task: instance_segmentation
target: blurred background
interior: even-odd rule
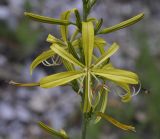
[[[52,17],[58,18],[61,12],[67,9],[77,8],[82,12],[81,4],[81,0],[0,0],[0,139],[50,139],[52,138],[37,126],[37,121],[42,121],[56,129],[65,129],[70,134],[73,139],[78,139],[80,135],[81,121],[80,102],[80,98],[72,91],[70,87],[59,87],[51,89],[31,88],[17,88],[6,84],[10,80],[14,80],[22,82],[30,82],[37,81],[44,76],[63,70],[63,66],[48,68],[41,65],[37,68],[31,77],[29,73],[29,68],[30,64],[35,57],[49,47],[49,44],[45,41],[49,33],[57,37],[60,37],[58,26],[43,24],[32,21],[24,17],[24,11],[28,11]],[[128,28],[102,36],[110,43],[116,42],[122,47],[117,54],[111,59],[116,67],[127,69],[137,72],[140,78],[143,88],[138,96],[134,97],[132,101],[128,103],[122,103],[116,95],[109,96],[109,103],[106,112],[121,122],[131,124],[136,127],[136,133],[129,133],[115,127],[106,121],[102,121],[98,124],[89,128],[88,135],[88,139],[160,139],[160,133],[160,62],[160,0],[98,0],[97,4],[94,8],[91,15],[100,18],[104,18],[104,22],[103,26],[106,27],[116,24],[133,16],[141,12],[145,12],[145,18],[140,22]]]

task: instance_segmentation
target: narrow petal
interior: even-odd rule
[[[48,133],[53,136],[55,136],[65,139],[69,139],[69,138],[65,131],[63,130],[58,131],[48,126],[42,122],[38,122],[39,127],[41,128]]]
[[[108,90],[101,89],[103,90],[101,90],[102,92],[101,100],[99,101],[101,101],[100,106],[98,104],[99,107],[97,111],[104,113],[106,109],[108,100]],[[101,119],[102,118],[98,116],[95,120],[94,122],[95,124],[98,123]]]
[[[91,85],[90,82],[91,84],[90,74],[87,74],[85,78],[85,92],[83,93],[85,93],[84,97],[83,112],[84,113],[89,112],[91,108],[92,104],[92,100],[93,96],[92,95]]]
[[[124,102],[129,102],[130,101],[132,97],[131,92],[129,85],[129,84],[119,82],[115,82],[116,84],[126,91],[126,94],[122,95],[121,97],[121,101]]]
[[[84,65],[75,58],[69,53],[58,45],[57,44],[53,44],[51,47],[52,50],[66,60],[75,65],[82,67],[84,67]]]
[[[110,116],[102,113],[100,112],[96,113],[97,116],[99,116],[108,121],[119,128],[123,129],[123,130],[136,132],[135,129],[135,127],[128,125],[123,124],[114,119]]]
[[[92,22],[82,22],[82,41],[84,52],[85,59],[85,63],[87,66],[88,67],[90,66],[92,59],[93,52],[94,42],[94,27]]]
[[[63,72],[51,75],[48,76],[41,79],[40,82],[40,87],[45,88],[50,88],[65,84],[72,81],[73,80],[81,77],[85,75],[82,71],[69,71],[67,72]]]
[[[62,38],[64,42],[67,42],[68,36],[68,26],[61,25],[60,27],[60,31],[62,36]],[[61,20],[65,20],[69,22],[69,20],[71,13],[75,11],[75,9],[71,9],[73,10],[68,10],[62,13],[60,17]]]
[[[32,75],[33,70],[42,62],[47,59],[53,56],[54,56],[55,52],[52,50],[49,50],[45,51],[41,54],[31,63],[30,68],[30,74]]]
[[[133,84],[138,84],[138,77],[135,73],[128,71],[117,69],[92,69],[93,74],[98,75],[110,80],[124,83]]]
[[[22,87],[30,87],[39,86],[41,84],[37,83],[19,83],[14,81],[10,81],[9,84],[12,85]]]
[[[53,24],[64,25],[68,25],[71,23],[66,20],[62,20],[49,17],[43,16],[36,14],[26,12],[23,14],[33,20],[44,23]]]
[[[132,25],[136,23],[142,19],[143,19],[144,15],[144,13],[141,13],[137,15],[128,20],[122,22],[116,25],[112,26],[108,28],[106,28],[100,31],[99,34],[105,34],[110,33],[114,31],[120,30],[121,29]]]
[[[49,34],[46,41],[52,43],[52,44],[55,43],[63,47],[64,46],[66,46],[66,44],[62,41],[59,39],[58,39],[52,35],[50,34]]]
[[[101,64],[110,57],[118,50],[119,46],[115,43],[114,42],[112,46],[111,44],[111,47],[99,58],[97,60],[94,64],[93,67],[96,67],[100,65]]]

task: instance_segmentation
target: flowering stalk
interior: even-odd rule
[[[108,28],[101,29],[103,19],[97,19],[92,17],[88,17],[92,8],[95,4],[97,0],[82,0],[83,4],[83,15],[81,18],[79,11],[75,8],[71,10],[68,10],[62,13],[59,19],[41,16],[36,14],[25,12],[26,16],[35,21],[51,24],[60,25],[60,32],[62,37],[63,38],[59,39],[49,34],[47,38],[47,42],[51,43],[50,48],[46,51],[39,55],[32,63],[30,67],[30,73],[32,74],[34,69],[41,63],[48,67],[64,64],[66,71],[54,74],[44,77],[39,81],[35,83],[29,83],[25,84],[12,81],[9,83],[13,85],[28,87],[35,86],[39,86],[43,88],[51,88],[62,85],[67,84],[71,85],[73,90],[79,95],[80,95],[82,100],[81,102],[83,118],[82,127],[82,139],[86,139],[87,128],[89,124],[95,124],[99,122],[102,118],[108,121],[114,125],[124,130],[129,131],[135,131],[135,128],[132,126],[126,125],[119,122],[107,114],[105,112],[107,106],[108,98],[108,93],[110,92],[110,88],[106,85],[110,82],[114,83],[123,89],[125,93],[120,95],[122,102],[128,102],[138,92],[136,92],[130,88],[130,85],[134,85],[139,83],[139,80],[137,74],[130,71],[115,68],[112,64],[110,58],[119,48],[118,44],[114,43],[109,47],[107,51],[104,48],[107,43],[104,39],[97,36],[100,34],[106,34],[126,27],[134,24],[139,21],[143,18],[144,14],[142,13],[130,19]],[[50,134],[57,136],[63,139],[69,139],[69,137],[64,130],[57,131],[40,122],[39,126]],[[67,27],[71,25],[75,27],[74,33],[70,37],[68,34],[69,31]],[[98,49],[101,55],[98,58],[94,53],[94,49]],[[70,17],[71,13],[75,15],[75,22],[70,22]],[[48,59],[51,59],[52,62],[49,62]]]

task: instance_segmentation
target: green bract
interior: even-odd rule
[[[132,96],[132,92],[129,85],[139,84],[139,80],[137,74],[133,73],[133,72],[115,68],[110,61],[111,56],[116,52],[119,48],[118,44],[113,43],[106,51],[104,47],[108,43],[102,38],[96,35],[109,33],[126,27],[131,25],[137,22],[143,18],[144,14],[142,13],[132,18],[114,26],[110,27],[100,30],[103,22],[103,19],[88,18],[88,15],[96,0],[83,0],[84,7],[84,11],[83,20],[76,8],[66,11],[61,14],[60,19],[51,18],[30,13],[25,13],[26,16],[36,21],[44,23],[55,24],[60,25],[61,39],[59,39],[49,34],[47,38],[47,42],[52,43],[48,49],[48,50],[39,55],[32,63],[30,67],[30,73],[32,74],[33,70],[41,63],[47,66],[54,66],[63,63],[67,71],[50,75],[43,78],[37,83],[30,83],[26,84],[18,83],[12,81],[9,83],[19,86],[39,86],[43,88],[50,88],[66,84],[70,84],[75,92],[81,96],[82,100],[82,104],[81,104],[83,113],[91,118],[96,124],[102,117],[118,127],[125,130],[135,131],[134,127],[125,125],[118,122],[109,116],[104,114],[107,106],[109,89],[108,83],[111,82],[117,85],[123,89],[126,93],[121,96],[122,102],[127,102],[131,100]],[[54,134],[62,138],[67,139],[68,137],[64,131],[59,132],[52,129],[48,127],[42,123],[39,123],[40,126],[51,134]],[[68,29],[69,25],[74,25],[75,29],[74,33],[70,37],[68,33],[69,31]],[[75,14],[75,22],[71,22],[70,19],[71,14]],[[99,50],[101,55],[97,57],[94,52],[94,49]],[[53,64],[49,62],[48,59],[52,59]]]

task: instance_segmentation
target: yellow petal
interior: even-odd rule
[[[91,64],[93,52],[94,42],[94,27],[92,22],[82,22],[82,41],[84,52],[85,59],[85,63],[87,66],[88,68]]]
[[[114,31],[119,30],[126,27],[130,26],[136,23],[142,19],[143,19],[144,15],[144,13],[141,13],[137,15],[128,20],[122,22],[116,25],[112,26],[108,28],[106,28],[100,31],[99,34],[104,34],[109,33]]]
[[[83,67],[85,66],[75,58],[73,57],[74,56],[69,53],[64,49],[58,45],[57,44],[53,44],[51,47],[52,50],[60,56],[71,63],[78,66]]]
[[[41,84],[37,83],[20,83],[12,81],[10,81],[9,84],[12,85],[22,87],[30,87],[39,86]]]
[[[110,46],[109,49],[99,58],[97,60],[94,64],[93,67],[97,67],[98,66],[104,62],[106,61],[104,60],[106,60],[110,57],[118,50],[119,46],[115,43],[114,42],[112,46],[111,44],[111,48]]]
[[[38,122],[39,127],[41,128],[48,133],[53,136],[55,136],[65,139],[69,139],[69,138],[65,131],[62,129],[59,131],[56,130],[48,126],[42,122]]]
[[[45,51],[41,54],[31,63],[30,68],[30,74],[32,75],[33,70],[42,62],[47,59],[53,56],[54,56],[55,52],[52,50],[49,50]]]
[[[61,45],[62,47],[67,45],[62,41],[59,39],[58,39],[52,35],[50,34],[49,34],[46,41],[52,43],[52,44],[55,43]]]
[[[53,24],[63,25],[67,25],[72,24],[66,20],[62,20],[49,17],[43,16],[36,14],[26,12],[23,14],[33,20],[44,23]]]
[[[130,101],[132,97],[131,92],[129,85],[125,83],[115,82],[116,84],[126,91],[126,95],[125,93],[122,97],[121,95],[121,101],[124,102],[129,102]]]
[[[68,36],[68,26],[61,25],[60,27],[60,31],[62,36],[62,38],[64,42],[67,42]],[[68,10],[62,13],[60,17],[61,20],[65,20],[69,22],[69,20],[71,13],[75,11],[75,9],[71,9],[73,10]]]
[[[110,116],[102,113],[101,112],[97,112],[96,115],[99,116],[108,121],[119,128],[127,131],[132,131],[136,132],[135,129],[135,127],[128,125],[123,124],[119,122]]]
[[[66,72],[63,72],[51,75],[48,76],[41,79],[40,82],[40,87],[45,88],[50,88],[65,84],[72,81],[73,80],[74,80],[81,77],[85,75],[82,71],[70,71]]]
[[[107,79],[111,79],[110,80],[119,82],[123,83],[134,84],[138,84],[138,76],[134,73],[129,71],[117,69],[92,69],[92,72],[93,74],[101,76]]]
[[[83,93],[85,93],[84,97],[83,112],[84,113],[89,112],[91,108],[92,102],[92,97],[93,99],[92,93],[91,86],[90,82],[91,84],[90,74],[87,74],[85,78],[85,92]]]

